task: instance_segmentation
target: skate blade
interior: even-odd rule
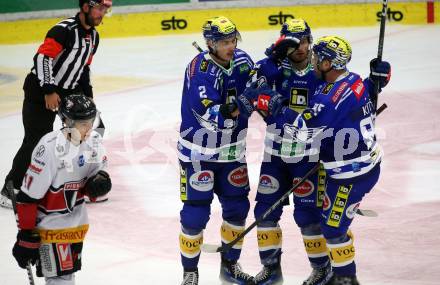
[[[5,209],[12,210],[13,208],[11,200],[6,198],[6,197],[2,196],[4,197],[0,197],[0,207],[4,208]]]

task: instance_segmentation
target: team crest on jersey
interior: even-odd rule
[[[294,196],[299,197],[306,197],[312,194],[314,190],[314,186],[312,182],[311,181],[307,179],[298,187],[293,191]],[[296,185],[300,180],[300,178],[294,178],[293,181],[293,185]]]
[[[237,187],[243,187],[247,185],[248,185],[248,171],[246,166],[240,166],[229,173],[228,178],[229,183],[234,186]]]
[[[204,192],[210,191],[213,189],[214,183],[214,173],[211,171],[198,171],[191,175],[190,180],[190,184],[193,189]]]
[[[262,194],[271,194],[276,192],[279,188],[279,181],[275,178],[273,176],[267,175],[261,175],[260,177],[258,189],[257,191]]]
[[[308,103],[308,89],[296,88],[291,88],[290,93],[290,95],[289,108],[300,111],[304,110],[307,107]]]
[[[83,186],[84,182],[82,181],[72,181],[74,182],[69,182],[64,184],[63,190],[64,194],[65,204],[69,212],[72,212],[75,206],[78,192]]]

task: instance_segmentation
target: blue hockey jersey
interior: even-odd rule
[[[376,140],[374,127],[375,113],[374,105],[370,99],[368,90],[359,75],[347,71],[344,75],[340,76],[336,82],[332,83],[320,82],[310,102],[313,107],[305,110],[301,114],[289,108],[285,107],[276,119],[284,120],[284,132],[295,138],[299,142],[305,143],[313,148],[318,148],[320,152],[319,158],[330,177],[337,179],[353,178],[365,174],[381,161],[382,152]]]
[[[187,67],[185,77],[182,95],[180,136],[178,143],[179,159],[183,161],[216,161],[221,162],[241,160],[245,154],[245,141],[248,123],[248,119],[242,116],[232,119],[224,118],[220,112],[220,105],[234,102],[237,95],[241,94],[244,90],[254,64],[250,57],[243,51],[236,48],[230,69],[226,69],[213,61],[207,52],[201,53],[195,57]]]
[[[266,58],[256,63],[258,79],[263,77],[269,86],[287,99],[289,108],[299,113],[303,112],[306,108],[310,107],[309,103],[311,98],[315,91],[317,82],[316,76],[311,65],[307,66],[304,70],[300,71],[294,69],[287,58],[280,63],[276,62],[270,58]],[[308,149],[306,150],[304,144],[299,142],[284,134],[284,128],[285,120],[279,117],[275,118],[269,115],[265,120],[267,124],[265,142],[265,152],[269,154],[286,158],[297,157],[302,157],[305,155],[315,154],[319,151]]]

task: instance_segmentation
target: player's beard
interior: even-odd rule
[[[309,57],[307,52],[302,52],[299,54],[298,54],[295,52],[291,53],[293,54],[288,55],[289,59],[293,62],[297,64],[301,63],[309,59],[307,58]]]
[[[90,14],[90,12],[85,14],[86,18],[86,21],[87,25],[92,26],[90,27],[95,27],[99,25],[102,21],[102,17],[93,18]]]

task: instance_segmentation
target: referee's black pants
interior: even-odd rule
[[[22,114],[22,118],[24,129],[24,137],[21,145],[13,160],[12,167],[5,179],[6,182],[12,179],[15,189],[20,189],[24,176],[30,163],[32,153],[35,147],[43,136],[53,130],[53,124],[57,113],[47,109],[44,102],[33,102],[25,97],[23,103]]]

